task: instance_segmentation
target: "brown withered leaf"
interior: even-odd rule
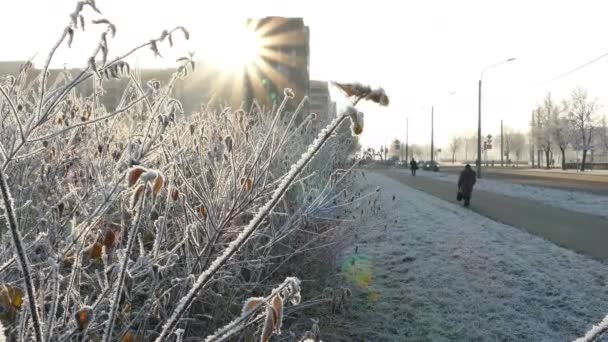
[[[77,311],[74,316],[77,324],[80,331],[85,330],[93,320],[93,311],[91,307],[86,306]]]
[[[250,178],[244,179],[246,178],[241,178],[240,183],[241,181],[241,184],[244,188],[246,192],[251,192],[253,189],[253,182]]]
[[[333,84],[343,91],[347,97],[359,97],[363,98],[367,96],[371,92],[371,88],[358,83],[343,83],[333,82]]]
[[[205,219],[207,218],[207,209],[202,205],[197,208],[198,213]]]
[[[264,299],[263,297],[250,297],[252,298],[247,299],[242,309],[242,314],[243,316],[249,313],[257,307]]]
[[[273,309],[274,317],[274,327],[273,331],[277,335],[281,333],[281,329],[283,316],[283,310],[284,306],[283,299],[278,295],[276,295],[276,296],[272,298],[271,304]]]
[[[102,246],[104,246],[100,243],[95,243],[88,249],[87,253],[91,259],[97,260],[101,260],[102,254],[102,250],[103,250]]]
[[[143,173],[148,171],[143,167],[139,166],[134,166],[129,169],[128,174],[128,178],[129,186],[132,186],[136,184]]]
[[[173,189],[171,195],[171,197],[173,201],[177,201],[179,198],[179,191],[177,189]]]
[[[158,173],[158,174],[154,181],[153,186],[153,193],[154,195],[158,195],[160,192],[165,182],[164,177],[161,173]]]
[[[264,325],[262,330],[261,341],[264,342],[268,342],[274,331],[275,323],[275,316],[274,310],[271,306],[267,306],[266,311],[266,315]]]
[[[107,248],[112,248],[116,240],[116,234],[113,230],[109,229],[107,229],[104,233],[103,245]]]

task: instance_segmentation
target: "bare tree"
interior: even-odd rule
[[[608,127],[607,122],[605,114],[604,117],[602,119],[602,128],[600,136],[604,148],[608,153]]]
[[[560,150],[561,154],[561,161],[562,170],[566,170],[566,163],[565,152],[568,146],[572,140],[572,131],[570,123],[568,119],[565,115],[568,111],[569,105],[567,101],[563,101],[562,110],[560,110],[554,118],[553,127],[553,137],[557,146]]]
[[[538,107],[535,113],[536,118],[535,129],[536,141],[538,142],[538,146],[542,149],[545,155],[546,168],[551,169],[552,151],[555,141],[554,135],[556,119],[560,112],[560,108],[554,103],[549,92],[545,98],[542,105]],[[539,164],[540,166],[540,159]]]
[[[587,154],[591,147],[591,143],[596,129],[599,125],[598,119],[596,113],[598,109],[597,101],[594,99],[589,99],[586,89],[581,88],[576,88],[572,93],[569,105],[568,116],[569,123],[573,126],[575,141],[575,147],[583,151],[581,166],[581,171],[585,170]]]
[[[514,153],[516,158],[516,162],[519,163],[521,157],[526,147],[526,135],[522,133],[518,132],[513,132],[509,134],[510,144],[510,150]]]
[[[505,127],[504,132],[504,139],[503,151],[508,163],[511,163],[511,153],[515,153],[516,161],[519,162],[525,147],[526,143],[526,137],[523,133],[515,132],[511,129]]]
[[[456,153],[460,150],[463,144],[464,140],[462,137],[453,136],[451,140],[449,145],[449,149],[452,154],[452,164],[456,163],[455,162],[455,157]]]
[[[502,148],[504,156],[506,159],[508,165],[510,162],[510,155],[513,150],[513,140],[514,134],[511,130],[510,128],[506,127],[503,130],[503,144]]]

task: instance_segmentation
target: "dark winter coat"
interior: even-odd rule
[[[462,193],[464,197],[471,197],[473,191],[473,187],[476,182],[476,173],[470,168],[465,168],[461,173],[458,182],[458,186]]]
[[[412,170],[416,170],[418,169],[418,165],[416,161],[414,160],[413,159],[410,163],[410,167]]]

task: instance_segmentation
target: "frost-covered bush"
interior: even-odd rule
[[[345,121],[354,116],[354,125],[362,127],[362,114],[351,108],[326,122],[301,111],[302,103],[293,114],[283,110],[293,96],[287,89],[281,106],[271,112],[225,108],[220,111],[205,109],[186,115],[179,101],[171,97],[173,87],[195,67],[191,57],[180,58],[174,76],[167,82],[141,82],[124,58],[146,48],[156,54],[180,35],[188,40],[189,34],[182,26],[167,32],[113,59],[106,43],[117,32],[110,20],[97,18],[91,22],[104,28],[97,48],[89,60],[87,68],[77,73],[64,72],[49,83],[49,66],[58,47],[68,44],[99,11],[93,0],[79,2],[70,20],[39,74],[27,62],[17,75],[2,76],[0,87],[0,185],[2,205],[0,253],[0,317],[9,340],[59,341],[86,340],[101,341],[196,340],[209,336],[208,341],[228,339],[236,335],[262,336],[262,341],[281,331],[284,307],[300,303],[301,281],[290,276],[305,278],[314,271],[314,258],[329,252],[342,237],[341,220],[365,218],[367,212],[355,213],[348,208],[362,195],[349,193],[349,155],[357,147]],[[385,93],[356,85],[340,85],[355,105],[361,98],[387,105]],[[107,82],[114,77],[127,81],[115,109],[105,108],[101,102]],[[319,336],[317,324],[307,336]],[[90,91],[83,91],[85,82],[95,84]]]

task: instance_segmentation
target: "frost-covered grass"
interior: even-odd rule
[[[512,197],[533,200],[551,206],[601,217],[608,217],[608,197],[604,196],[581,192],[554,189],[543,187],[518,184],[510,183],[505,181],[493,180],[484,178],[478,180],[475,189],[501,194]],[[456,184],[458,179],[457,175],[453,174],[430,172],[420,172],[419,176],[430,177],[442,181],[449,182]]]
[[[347,341],[570,341],[582,335],[596,323],[602,320],[608,310],[608,266],[511,227],[493,221],[461,207],[441,200],[380,175],[369,172],[362,191],[368,191],[379,185],[382,189],[380,199],[384,221],[360,225],[357,230],[358,240],[344,256],[345,269],[351,270],[347,278],[362,286],[355,293],[353,307],[341,325]],[[368,277],[356,277],[357,273],[369,273]],[[353,273],[358,261],[362,265]],[[361,283],[360,279],[372,279]]]

